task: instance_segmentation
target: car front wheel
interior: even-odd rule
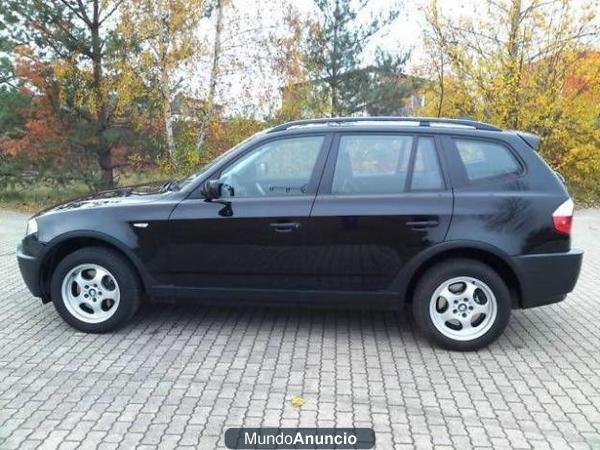
[[[57,266],[52,276],[51,285],[52,300],[57,311],[65,321],[78,330],[93,333],[101,333],[113,330],[123,325],[137,311],[140,301],[140,290],[139,281],[130,264],[118,253],[112,250],[100,247],[90,247],[78,250],[65,257]]]
[[[470,351],[482,348],[494,341],[504,330],[509,322],[511,307],[510,293],[504,281],[492,268],[475,260],[461,259],[453,259],[438,264],[424,274],[417,286],[413,303],[413,314],[418,325],[428,337],[441,346],[451,350]]]

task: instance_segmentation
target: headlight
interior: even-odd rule
[[[33,218],[27,222],[27,224],[25,236],[28,236],[32,234],[37,233],[38,229],[37,221]]]

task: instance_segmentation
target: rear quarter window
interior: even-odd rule
[[[477,181],[506,176],[517,175],[522,172],[522,167],[507,147],[501,144],[493,142],[475,139],[469,139],[453,138],[457,148],[458,154],[464,166],[469,181]]]

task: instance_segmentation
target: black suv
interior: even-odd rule
[[[320,119],[290,122],[261,132],[228,151],[192,177],[159,185],[122,188],[71,201],[37,214],[29,221],[26,234],[18,250],[19,268],[30,291],[44,302],[53,302],[59,314],[73,327],[88,332],[104,332],[115,329],[133,316],[143,298],[153,302],[189,299],[205,303],[348,306],[396,309],[410,303],[416,321],[426,335],[447,349],[472,350],[487,345],[500,335],[508,323],[512,308],[528,308],[560,301],[574,288],[581,266],[582,252],[571,249],[570,238],[573,204],[561,180],[536,153],[538,139],[530,134],[503,130],[477,121],[442,119],[381,117]]]

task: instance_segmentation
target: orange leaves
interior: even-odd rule
[[[206,142],[206,145],[212,155],[217,155],[222,153],[248,137],[264,128],[266,124],[258,120],[240,117],[235,117],[227,121],[221,120],[213,120],[209,125]]]
[[[47,65],[41,62],[26,58],[21,57],[17,60],[16,69],[16,73],[18,77],[25,79],[35,87],[35,88],[43,90],[47,88],[48,84],[44,76],[44,72],[48,70]]]
[[[66,131],[64,126],[58,121],[53,113],[46,105],[43,98],[34,100],[28,110],[24,112],[26,117],[25,128],[23,135],[17,138],[7,139],[4,143],[4,148],[9,155],[14,156],[23,156],[34,162],[51,157],[58,165],[66,155]]]
[[[19,77],[27,82],[20,87],[21,92],[33,96],[30,105],[15,112],[25,119],[23,129],[15,136],[10,137],[6,136],[3,140],[2,146],[3,152],[14,157],[25,158],[34,163],[44,159],[50,158],[59,165],[66,154],[67,142],[67,130],[56,113],[54,102],[54,88],[48,77],[51,70],[47,64],[29,58],[29,49],[22,47],[18,51],[18,58],[16,66],[16,72]]]
[[[600,50],[593,52],[586,52],[581,54],[576,57],[568,72],[565,83],[565,90],[568,94],[579,95],[596,95],[600,94]]]

